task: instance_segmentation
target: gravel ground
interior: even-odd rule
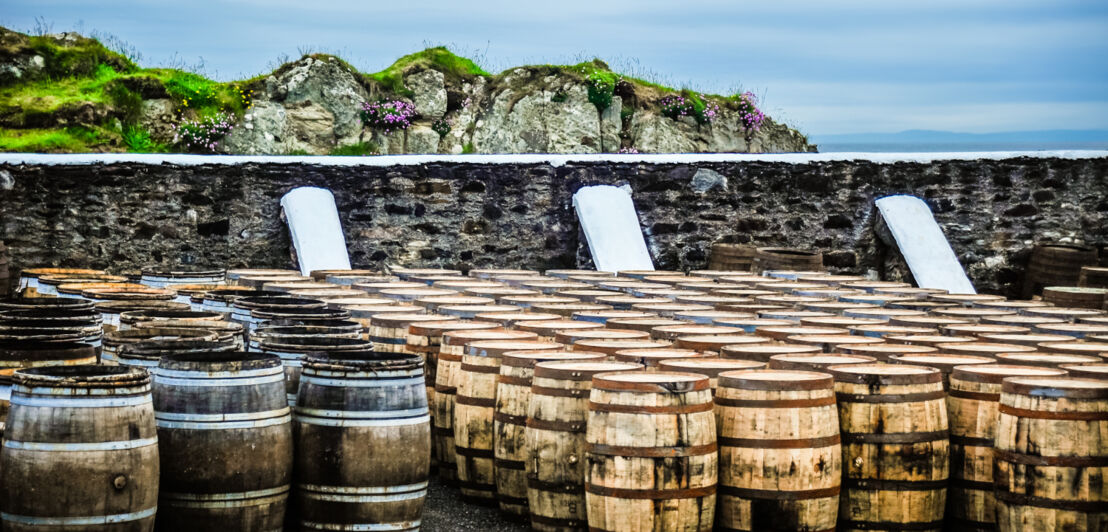
[[[524,532],[531,530],[529,526],[504,519],[497,508],[472,504],[463,501],[457,488],[446,486],[438,479],[437,475],[432,474],[422,518],[422,531],[429,532],[478,531],[513,532]]]

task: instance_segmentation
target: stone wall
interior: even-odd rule
[[[0,160],[0,238],[10,246],[14,268],[36,265],[90,266],[125,272],[149,265],[291,267],[287,229],[280,218],[278,199],[294,186],[325,186],[334,192],[355,268],[393,264],[462,268],[492,266],[536,268],[572,267],[588,259],[571,204],[572,193],[582,185],[630,184],[651,253],[659,269],[705,268],[709,245],[717,240],[824,249],[827,264],[836,270],[870,272],[884,278],[901,279],[908,274],[898,254],[886,248],[874,234],[874,199],[890,194],[911,193],[927,200],[975,284],[983,291],[1015,293],[1033,241],[1060,238],[1099,243],[1108,237],[1108,157],[1087,158],[1027,157],[909,161],[837,160],[833,157],[711,157],[674,163],[658,158],[597,160],[478,162],[461,157],[425,159],[407,164],[368,159],[372,163],[331,165],[324,157],[222,164],[219,158],[191,157],[185,165],[114,159],[99,162],[61,159],[67,164],[40,164],[19,155]]]

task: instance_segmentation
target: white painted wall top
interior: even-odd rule
[[[224,155],[160,154],[49,154],[11,153],[0,154],[0,165],[84,165],[134,163],[180,165],[303,164],[341,166],[394,166],[438,163],[499,164],[548,164],[556,167],[571,163],[598,163],[602,162],[625,163],[671,164],[767,162],[794,164],[860,160],[884,164],[905,162],[922,163],[950,160],[998,160],[1024,157],[1035,158],[1088,159],[1108,158],[1108,150],[1059,150],[1047,151],[943,152],[939,153],[877,153],[855,152],[766,154],[590,154],[405,155],[358,157],[318,156],[246,156]]]

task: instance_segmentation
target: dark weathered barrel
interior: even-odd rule
[[[824,270],[822,252],[818,251],[784,248],[763,247],[756,249],[752,262],[752,272],[761,273],[767,270],[782,270],[813,271],[818,272]]]
[[[244,350],[246,344],[245,339],[245,330],[242,324],[228,321],[179,320],[157,320],[155,321],[143,321],[134,323],[132,329],[171,328],[194,329],[216,333],[217,341],[234,345],[235,350]]]
[[[1029,299],[1035,294],[1039,293],[1043,287],[1052,285],[1067,286],[1077,286],[1082,266],[1097,266],[1097,251],[1094,247],[1071,244],[1053,243],[1048,242],[1034,245],[1027,269],[1022,295],[1024,299]]]
[[[430,457],[430,421],[422,371],[423,361],[416,355],[397,353],[365,353],[309,357],[305,362],[294,417],[295,443],[295,496],[299,504],[299,527],[306,530],[419,530],[428,481]]]
[[[0,506],[4,529],[12,531],[86,530],[91,531],[152,531],[157,507],[159,476],[158,440],[155,425],[148,372],[139,368],[78,365],[25,369],[15,373],[11,409],[0,456],[0,479],[5,487]]]
[[[104,338],[102,357],[102,363],[113,365],[119,364],[119,354],[124,346],[140,342],[161,340],[170,341],[188,341],[192,340],[213,342],[218,340],[218,334],[211,331],[200,329],[168,328],[157,327],[153,328],[133,329],[125,331],[111,331]],[[155,362],[152,366],[157,366]]]
[[[248,344],[250,351],[258,351],[261,343],[278,344],[294,344],[325,337],[338,338],[347,338],[360,339],[362,335],[359,328],[347,328],[311,325],[291,325],[287,326],[270,325],[272,322],[265,322],[265,324],[257,328],[251,336]]]
[[[154,372],[153,396],[161,462],[161,475],[158,529],[178,531],[213,530],[228,527],[244,530],[281,530],[291,481],[293,452],[290,411],[285,397],[284,376],[280,359],[274,355],[256,353],[228,352],[201,354],[178,354],[163,356]]]
[[[290,406],[295,404],[303,360],[309,353],[334,354],[345,353],[352,354],[372,352],[372,345],[360,339],[352,338],[339,338],[326,336],[286,343],[274,342],[262,342],[258,348],[263,352],[275,354],[281,358],[285,374],[287,399]]]
[[[64,365],[95,364],[97,360],[96,351],[90,344],[67,342],[5,341],[0,341],[0,423],[5,422],[8,415],[13,373],[18,370],[26,368]]]
[[[169,320],[180,321],[221,321],[225,318],[221,313],[210,311],[196,311],[185,309],[172,309],[162,308],[160,309],[145,309],[124,311],[119,314],[118,328],[123,331],[134,327],[134,323],[149,321],[165,321]]]

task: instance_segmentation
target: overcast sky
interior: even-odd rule
[[[205,73],[226,81],[267,71],[282,54],[295,57],[305,50],[338,53],[363,71],[379,71],[400,56],[430,45],[447,44],[494,72],[518,64],[574,62],[595,56],[628,73],[671,85],[718,93],[750,90],[764,98],[764,108],[773,116],[813,135],[929,129],[974,132],[1049,129],[1108,129],[1108,1],[1030,0],[776,0],[753,2],[738,0],[560,0],[556,1],[358,0],[248,0],[168,2],[151,0],[0,0],[0,25],[26,31],[34,28],[36,16],[53,24],[53,29],[107,32],[136,46],[146,67],[203,60]]]

